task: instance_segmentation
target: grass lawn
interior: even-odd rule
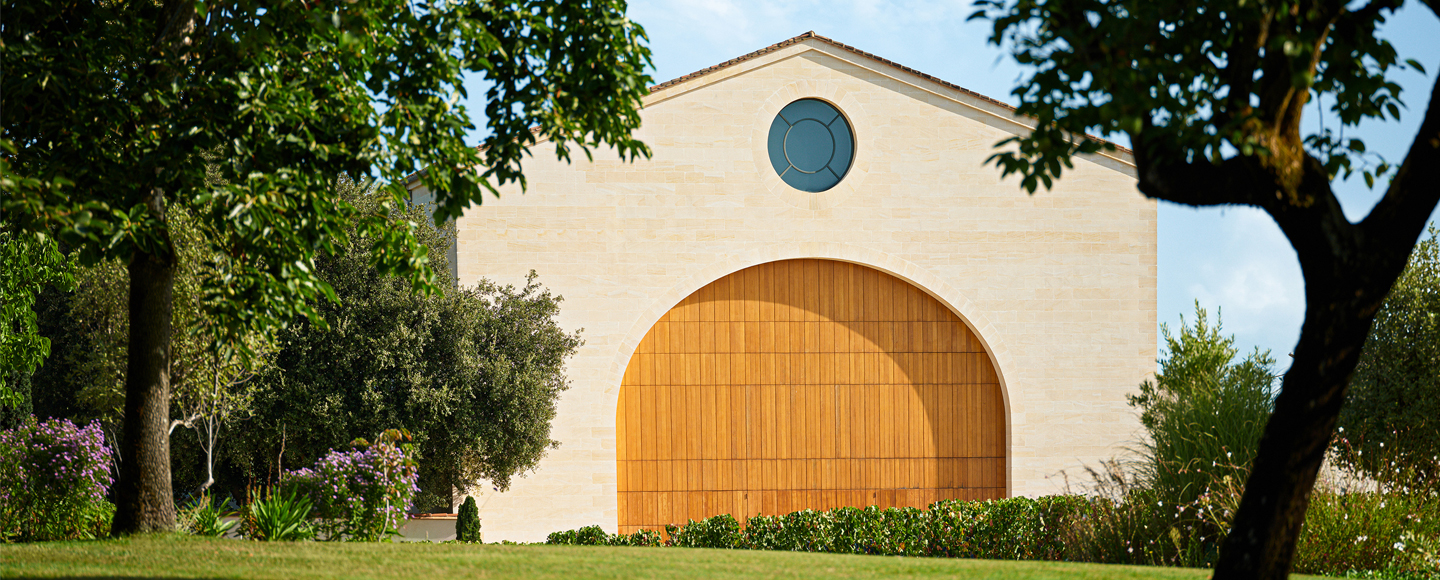
[[[402,544],[265,543],[160,535],[120,540],[0,546],[0,577],[143,578],[408,578],[550,578],[568,580],[591,578],[873,578],[1120,579],[1208,579],[1208,570],[1039,562],[1014,562],[842,555],[732,550],[662,548]]]

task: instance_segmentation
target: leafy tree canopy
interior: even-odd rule
[[[340,254],[317,260],[317,274],[335,289],[341,303],[316,302],[315,308],[327,318],[327,326],[301,321],[281,331],[273,369],[258,378],[254,417],[238,426],[233,449],[252,479],[278,472],[271,465],[283,444],[286,468],[307,465],[331,449],[395,426],[412,431],[421,454],[421,487],[426,493],[424,509],[450,507],[451,489],[465,490],[483,478],[502,490],[508,488],[512,477],[533,469],[548,449],[559,445],[549,435],[558,395],[568,387],[563,365],[581,344],[578,333],[566,333],[556,322],[561,300],[539,286],[533,272],[522,289],[481,280],[475,287],[458,287],[449,280],[442,295],[415,295],[403,279],[385,275],[369,263],[366,237],[356,234]],[[341,197],[364,213],[385,212],[378,195],[366,195],[366,186],[341,179]],[[423,226],[416,233],[428,247],[445,248],[454,242],[454,224],[439,228]],[[423,213],[427,208],[411,207],[385,217],[396,224]]]
[[[22,393],[19,383],[28,383],[29,377],[50,353],[50,340],[39,332],[34,303],[47,284],[66,289],[73,284],[70,262],[60,252],[54,239],[46,235],[16,232],[0,223],[0,408],[16,408],[28,401],[28,393]]]
[[[163,217],[146,210],[147,198],[161,190],[168,203],[192,207],[214,248],[235,263],[234,272],[207,288],[206,305],[230,325],[272,327],[295,313],[310,314],[309,300],[329,293],[313,271],[313,257],[341,245],[354,209],[330,194],[330,182],[338,174],[377,177],[394,201],[405,197],[404,178],[418,170],[437,197],[436,221],[456,216],[483,193],[511,181],[523,182],[522,161],[529,147],[544,137],[556,142],[560,155],[610,142],[622,156],[648,155],[648,148],[630,137],[648,81],[643,31],[625,18],[622,1],[562,2],[531,0],[505,3],[309,2],[24,2],[7,7],[3,29],[5,137],[17,151],[9,158],[5,221],[31,229],[49,228],[77,247],[88,263],[107,256],[127,259],[132,251],[170,252]],[[408,227],[393,228],[372,216],[362,223],[384,271],[418,272],[428,281],[425,251]],[[475,73],[492,84],[485,98],[489,133],[482,148],[467,147],[463,139],[475,128],[459,99],[465,94],[461,73]],[[220,178],[208,180],[204,152],[214,153]]]
[[[170,318],[177,254],[170,231],[169,207],[189,209],[224,272],[202,288],[203,308],[233,337],[273,330],[300,314],[317,321],[316,298],[335,300],[334,290],[315,273],[315,258],[343,247],[354,218],[371,245],[371,261],[380,271],[408,273],[415,287],[433,283],[426,249],[415,240],[414,223],[392,224],[376,214],[361,214],[330,190],[335,175],[379,178],[393,207],[405,196],[404,178],[417,170],[439,204],[431,217],[442,222],[508,182],[524,183],[521,163],[531,145],[548,138],[562,158],[606,143],[627,159],[650,152],[630,134],[639,124],[638,108],[649,81],[644,31],[624,17],[624,0],[515,0],[510,2],[359,0],[300,2],[166,0],[157,2],[35,0],[5,4],[0,30],[0,106],[5,156],[0,165],[6,195],[0,205],[4,221],[25,231],[54,233],[88,263],[116,257],[130,273],[125,419],[115,533],[173,529],[168,449]],[[474,129],[460,100],[463,73],[475,73],[491,83],[486,95],[489,134],[482,149],[467,147],[463,138]],[[208,179],[206,153],[220,159],[218,179]]]
[[[1336,449],[1339,462],[1383,483],[1398,486],[1435,486],[1440,475],[1440,243],[1432,226],[1429,237],[1417,245],[1406,268],[1384,302],[1362,352],[1339,421],[1340,430]]]
[[[1422,68],[1418,61],[1400,59],[1392,45],[1376,33],[1402,0],[1249,0],[1154,2],[1147,0],[978,0],[975,17],[993,21],[992,42],[1007,48],[1030,73],[1016,90],[1019,114],[1035,118],[1035,128],[1002,143],[1007,149],[991,157],[1005,175],[1017,174],[1027,191],[1051,186],[1073,162],[1074,157],[1117,148],[1090,135],[1126,134],[1132,144],[1139,191],[1148,197],[1197,206],[1241,204],[1259,207],[1271,216],[1295,248],[1306,284],[1306,315],[1292,365],[1286,373],[1232,527],[1216,564],[1215,578],[1286,578],[1310,495],[1373,318],[1440,198],[1440,84],[1434,88],[1418,134],[1400,163],[1371,156],[1361,139],[1342,139],[1331,129],[1305,132],[1300,121],[1311,98],[1322,99],[1344,128],[1368,119],[1397,119],[1403,110],[1401,88],[1389,78],[1398,68]],[[1332,178],[1360,170],[1368,183],[1383,183],[1384,195],[1365,218],[1354,224],[1346,218],[1330,186]],[[1419,0],[1439,15],[1437,0]]]

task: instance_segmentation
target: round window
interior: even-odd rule
[[[846,174],[852,164],[854,149],[854,138],[849,124],[836,108],[826,102],[814,99],[803,99],[791,103],[781,110],[773,122],[769,132],[768,143],[769,156],[775,170],[786,183],[797,189],[810,192],[822,192],[835,186]]]

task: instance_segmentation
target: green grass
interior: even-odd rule
[[[433,579],[470,578],[549,578],[572,580],[591,578],[883,578],[1110,579],[1208,579],[1209,570],[1040,562],[1014,562],[841,555],[709,549],[433,544],[398,544],[264,543],[167,535],[158,535],[119,540],[47,543],[0,546],[0,577],[141,578],[214,578],[277,579],[406,578]]]

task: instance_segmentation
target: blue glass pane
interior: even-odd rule
[[[806,119],[793,123],[783,143],[785,154],[792,166],[801,171],[808,173],[814,173],[821,170],[830,164],[835,148],[835,143],[829,128],[815,120]]]
[[[786,184],[797,189],[810,192],[821,192],[834,187],[848,172],[854,157],[854,137],[848,122],[831,104],[815,99],[803,99],[791,103],[783,108],[772,123],[767,139],[767,151],[773,168]]]
[[[853,158],[853,136],[847,123],[841,118],[829,126],[830,130],[833,136],[834,146],[834,153],[828,167],[842,178],[849,168]]]
[[[802,119],[813,119],[827,125],[838,116],[838,111],[828,104],[822,101],[811,99],[804,99],[793,102],[782,110],[779,114],[792,124]]]
[[[767,147],[770,160],[777,175],[783,174],[789,167],[789,163],[785,156],[784,139],[789,126],[781,117],[777,116],[770,128]]]
[[[829,189],[838,183],[838,179],[829,170],[816,173],[803,173],[792,169],[782,176],[785,182],[796,189],[809,192],[821,192]]]

